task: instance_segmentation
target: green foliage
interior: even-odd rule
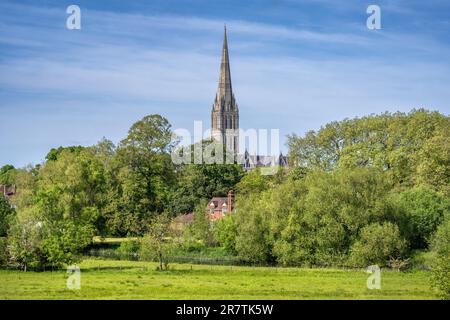
[[[443,221],[445,217],[450,217],[450,201],[446,198],[430,188],[421,186],[402,192],[399,196],[399,203],[405,214],[410,227],[409,236],[412,248],[427,248],[430,237],[436,230],[439,224]]]
[[[265,208],[265,204],[263,201],[259,201],[257,193],[247,198],[246,201],[242,201],[238,202],[237,232],[235,247],[238,257],[244,261],[255,263],[259,263],[271,261],[273,258],[271,251],[272,242],[270,236],[269,220],[271,219],[271,212]]]
[[[363,228],[361,231],[360,239],[353,244],[351,248],[351,262],[356,266],[364,267],[371,265],[375,265],[383,266],[387,265],[389,258],[399,258],[404,254],[407,246],[406,241],[401,237],[398,226],[389,222],[384,223],[373,223]]]
[[[11,165],[6,165],[0,168],[0,185],[9,185],[14,184],[16,169]]]
[[[432,276],[432,286],[438,290],[439,296],[443,299],[450,300],[450,255],[445,256],[439,256],[436,261],[433,265]]]
[[[437,229],[436,233],[433,236],[431,240],[431,248],[434,253],[439,256],[450,256],[450,218],[447,218]]]
[[[8,236],[11,243],[11,248],[12,261],[25,268],[29,267],[38,268],[46,265],[57,266],[78,261],[81,250],[90,243],[96,230],[96,224],[100,216],[104,203],[103,195],[106,188],[106,182],[104,169],[100,161],[88,150],[81,150],[75,153],[68,150],[61,150],[56,160],[48,161],[38,170],[38,179],[34,180],[29,174],[23,173],[24,183],[19,185],[20,190],[18,212],[19,219],[17,219]],[[32,190],[27,190],[28,186]],[[20,225],[24,225],[23,230]]]
[[[6,237],[0,237],[0,268],[6,266],[8,261],[7,242],[7,241]]]
[[[175,192],[173,193],[170,208],[171,212],[175,215],[192,212],[201,200],[208,200],[216,196],[226,196],[229,190],[234,190],[236,185],[244,175],[244,171],[240,165],[230,164],[190,164],[179,169],[178,180]]]
[[[215,222],[213,231],[214,235],[218,242],[225,250],[227,252],[234,255],[237,253],[235,248],[237,233],[237,220],[235,214],[230,214]]]
[[[122,260],[132,260],[133,256],[137,256],[139,253],[141,246],[141,245],[140,241],[136,240],[129,240],[127,239],[126,241],[122,241],[118,249],[117,250]]]
[[[329,123],[316,132],[312,131],[301,137],[289,136],[290,168],[279,170],[274,176],[262,175],[259,169],[245,173],[238,164],[197,164],[176,166],[172,163],[171,152],[176,145],[169,121],[158,115],[149,115],[132,125],[126,138],[116,145],[104,138],[93,147],[61,147],[50,151],[44,164],[22,169],[6,166],[0,169],[0,183],[17,184],[19,193],[10,202],[18,208],[14,215],[5,199],[0,199],[0,238],[9,229],[7,243],[8,261],[24,268],[37,268],[47,265],[57,266],[77,261],[80,253],[91,241],[93,235],[114,236],[142,235],[151,227],[138,249],[144,259],[159,259],[161,269],[178,245],[169,229],[170,215],[160,213],[169,211],[172,215],[196,211],[194,222],[185,229],[183,249],[201,252],[218,243],[230,254],[235,254],[242,260],[253,263],[278,263],[282,265],[316,265],[325,266],[353,264],[363,266],[374,263],[385,265],[389,258],[404,258],[410,242],[412,249],[425,248],[433,233],[432,250],[440,262],[434,269],[440,272],[436,279],[445,279],[445,249],[449,242],[444,221],[448,221],[450,180],[449,163],[450,120],[448,116],[424,110],[414,110],[409,113],[384,114]],[[236,191],[236,214],[229,215],[212,226],[205,214],[206,201],[215,196],[225,196],[230,189]],[[124,256],[137,250],[137,243],[125,243],[118,249]],[[204,148],[214,144],[206,140]]]
[[[22,214],[14,219],[11,224],[7,240],[8,253],[11,264],[15,265],[22,268],[25,272],[29,268],[39,268],[45,266],[46,262],[45,256],[42,254],[41,245],[44,231],[42,222],[37,219],[35,213],[32,209],[28,209],[22,212]]]
[[[5,237],[9,226],[9,222],[14,212],[14,211],[11,207],[11,205],[5,197],[1,194],[0,195],[0,237]]]
[[[202,200],[197,206],[194,213],[194,218],[193,222],[185,227],[184,232],[184,239],[189,243],[193,242],[194,243],[200,242],[204,245],[209,245],[207,246],[215,245],[217,241],[214,237],[213,229],[210,221],[205,209],[207,204],[207,200]]]
[[[171,219],[167,212],[154,217],[148,227],[148,231],[142,239],[141,242],[140,256],[142,260],[149,261],[157,259],[159,262],[159,270],[163,271],[163,264],[165,270],[168,270],[169,262],[169,258],[171,254],[175,249],[178,244],[172,237],[171,239],[172,233],[170,227]]]
[[[55,266],[61,266],[65,264],[70,264],[81,261],[81,250],[90,244],[94,233],[93,225],[77,223],[71,220],[67,221],[62,220],[44,226],[45,235],[41,242],[40,246],[43,254],[50,265]]]
[[[440,191],[448,197],[450,197],[450,126],[447,125],[446,132],[427,140],[423,147],[418,154],[418,157],[420,162],[417,168],[417,182],[428,185]]]
[[[431,112],[422,109],[414,110],[407,114],[403,113],[388,113],[328,123],[317,132],[311,131],[300,137],[294,134],[288,137],[290,164],[297,166],[302,166],[312,169],[332,170],[338,167],[352,168],[357,167],[376,167],[385,171],[392,185],[409,187],[421,182],[431,183],[437,190],[448,194],[450,182],[449,175],[449,160],[450,118],[437,112]]]
[[[174,145],[172,138],[171,126],[166,119],[158,115],[150,115],[135,123],[128,132],[128,136],[118,145],[116,155],[112,161],[109,180],[111,189],[108,195],[108,206],[106,211],[107,227],[113,235],[143,235],[145,223],[159,213],[163,212],[167,207],[175,181],[175,169],[170,157],[170,153]]]
[[[57,148],[52,148],[46,156],[46,158],[45,159],[49,161],[57,161],[62,152],[67,152],[75,154],[78,154],[85,149],[81,146],[75,146],[63,147],[61,146]]]
[[[434,262],[432,265],[432,286],[437,289],[441,298],[449,300],[450,298],[450,219],[446,219],[438,228],[435,234],[432,238],[431,245],[432,251],[436,257]]]
[[[270,176],[265,175],[261,175],[260,169],[258,168],[247,173],[236,186],[237,192],[241,198],[251,194],[258,194],[269,189],[270,187]]]
[[[304,203],[296,215],[291,214],[288,224],[280,239],[292,244],[296,250],[288,251],[299,257],[304,257],[306,263],[324,265],[341,264],[351,245],[357,238],[360,230],[372,222],[396,219],[392,207],[387,200],[388,188],[383,178],[383,174],[376,170],[359,168],[351,170],[339,170],[330,174],[318,171],[312,172],[305,178],[304,185],[306,189],[303,193]],[[290,261],[289,257],[281,256],[282,261]]]
[[[359,239],[360,231],[371,223],[394,222],[403,220],[394,202],[390,200],[390,188],[384,177],[384,173],[376,169],[364,168],[342,169],[329,173],[318,170],[307,173],[300,179],[290,179],[267,190],[238,198],[237,206],[235,248],[239,256],[251,262],[277,262],[284,265],[345,265],[351,245]]]

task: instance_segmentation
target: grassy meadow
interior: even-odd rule
[[[122,261],[99,259],[87,259],[80,264],[81,272],[81,290],[67,290],[66,283],[69,274],[64,271],[26,272],[11,270],[0,270],[0,299],[200,299],[356,299],[436,299],[434,292],[430,289],[429,272],[416,270],[407,272],[386,271],[382,270],[381,290],[367,290],[366,282],[369,275],[363,270],[252,267],[220,266],[182,264],[172,264],[170,271],[162,272],[156,271],[156,263],[148,262]]]

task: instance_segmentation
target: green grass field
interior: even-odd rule
[[[367,273],[363,270],[311,269],[295,268],[241,267],[178,264],[171,264],[171,271],[163,272],[156,271],[156,263],[89,259],[81,263],[81,290],[68,290],[66,284],[68,275],[65,271],[49,272],[26,272],[7,270],[0,270],[0,299],[436,299],[434,292],[430,289],[429,272],[423,271],[399,272],[382,270],[381,290],[370,290],[366,288]]]

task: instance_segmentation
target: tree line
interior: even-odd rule
[[[195,211],[195,221],[186,228],[178,242],[185,246],[220,246],[243,261],[291,266],[343,266],[366,267],[371,264],[394,267],[405,265],[417,250],[430,251],[436,258],[436,282],[449,286],[450,202],[450,118],[442,114],[421,109],[405,113],[387,113],[327,123],[319,131],[309,131],[304,136],[288,135],[289,168],[280,168],[275,175],[267,176],[256,170],[245,173],[239,164],[202,164],[174,165],[169,154],[177,147],[170,123],[160,115],[150,115],[133,124],[125,138],[116,145],[105,138],[92,147],[75,146],[52,149],[42,164],[19,169],[7,165],[0,170],[0,184],[17,184],[18,193],[11,201],[15,209],[4,199],[0,199],[1,260],[24,267],[55,266],[76,261],[83,249],[91,243],[93,235],[110,236],[144,236],[153,251],[168,251],[160,240],[168,237],[163,228],[169,228],[168,218]],[[215,196],[225,196],[230,188],[236,191],[236,211],[212,225],[205,214],[206,201]],[[158,230],[159,236],[151,236],[152,230]]]

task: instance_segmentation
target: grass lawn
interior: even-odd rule
[[[49,272],[26,272],[6,270],[0,270],[0,299],[436,299],[434,292],[430,289],[429,272],[425,271],[398,272],[392,271],[382,271],[381,290],[370,290],[365,287],[368,275],[365,271],[326,269],[281,268],[192,265],[188,264],[171,264],[172,271],[164,272],[156,272],[156,263],[144,262],[88,259],[81,263],[81,290],[70,290],[65,287],[68,275],[65,271]]]

